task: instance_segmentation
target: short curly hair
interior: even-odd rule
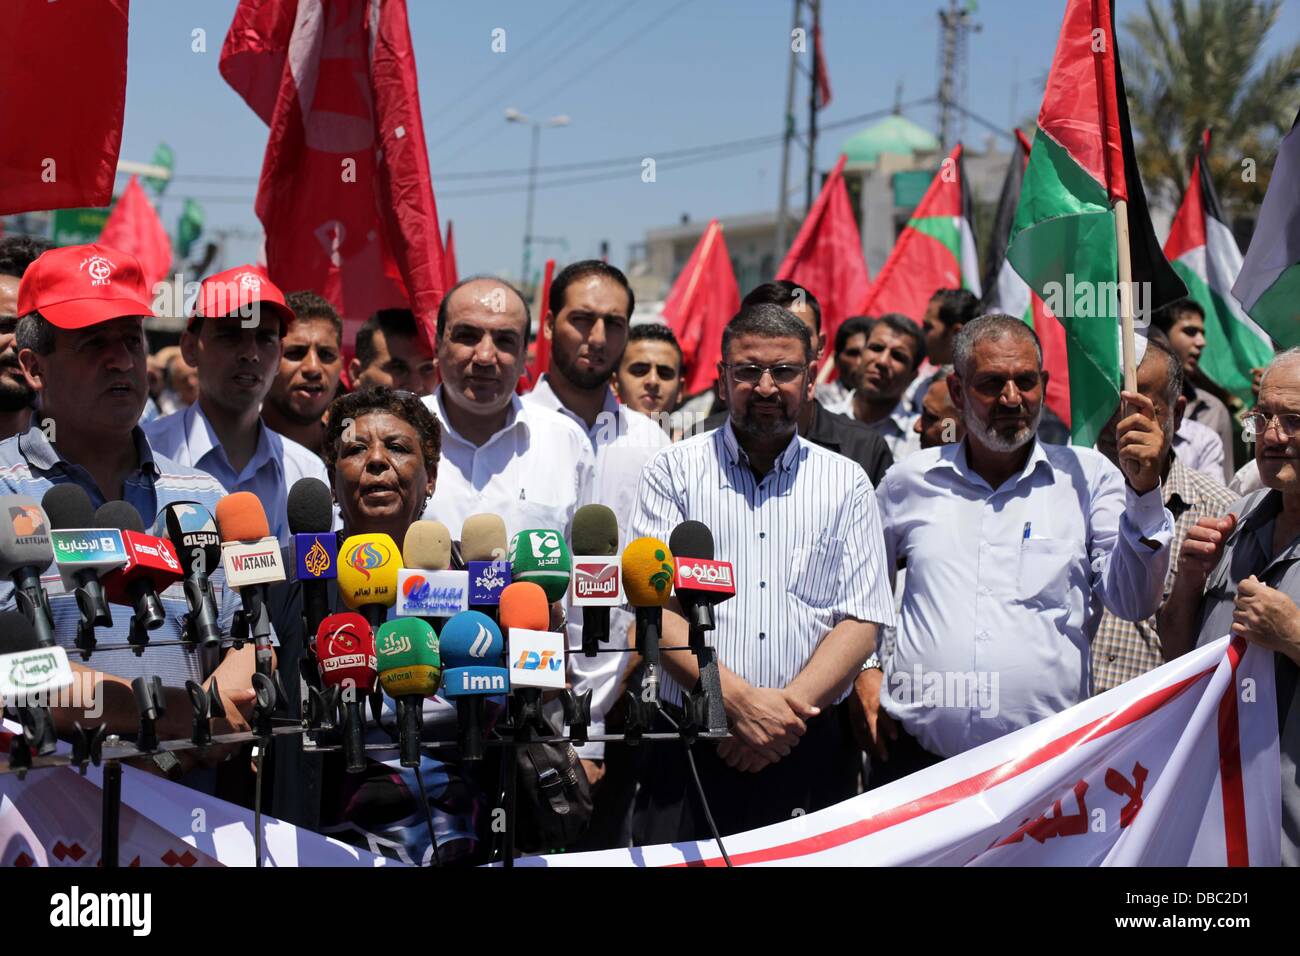
[[[381,385],[346,394],[333,401],[327,411],[327,423],[323,445],[323,451],[328,471],[333,476],[337,459],[337,445],[344,432],[346,424],[374,412],[389,413],[409,423],[417,432],[426,467],[430,475],[436,475],[441,450],[441,426],[436,418],[415,394],[405,391],[394,391],[391,387]]]

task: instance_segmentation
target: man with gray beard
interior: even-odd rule
[[[985,315],[964,326],[954,345],[954,371],[948,379],[951,398],[968,431],[963,441],[918,452],[892,467],[877,490],[890,565],[907,564],[896,643],[883,661],[868,658],[859,691],[871,732],[872,786],[887,782],[1023,727],[1086,699],[1090,688],[1090,644],[1104,607],[1125,620],[1143,620],[1155,612],[1163,595],[1174,523],[1161,498],[1163,436],[1149,397],[1124,391],[1125,412],[1115,428],[1119,468],[1094,449],[1046,445],[1036,440],[1047,378],[1038,339],[1026,323],[1007,315]],[[905,682],[892,677],[920,673],[932,688],[952,686],[949,674],[997,691],[997,701],[961,695],[899,694]]]

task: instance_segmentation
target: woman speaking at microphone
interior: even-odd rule
[[[440,452],[440,425],[415,395],[381,386],[343,396],[330,405],[323,447],[333,497],[342,519],[339,542],[353,535],[379,533],[390,536],[399,549],[411,524],[420,518],[434,489]],[[346,774],[340,752],[326,753],[323,766],[305,761],[301,774],[291,766],[278,775],[277,794],[297,805],[296,822],[312,825],[318,811],[320,831],[378,853],[420,866],[431,858],[425,812],[418,804],[417,770],[400,768],[394,742],[392,754],[368,761],[364,773]],[[437,858],[444,864],[471,855],[477,844],[474,828],[480,797],[457,767],[425,756],[419,769],[432,807],[439,843]],[[296,659],[313,635],[303,634],[302,585],[292,579],[272,590],[271,611],[277,634],[296,636],[282,666],[287,681],[297,674]],[[387,742],[392,738],[372,721],[366,727],[366,743]],[[328,588],[329,613],[347,611],[335,587]],[[392,701],[386,698],[384,724],[393,722]],[[319,794],[314,785],[315,767],[321,766]],[[291,491],[290,522],[294,520]],[[291,554],[285,567],[293,567]]]

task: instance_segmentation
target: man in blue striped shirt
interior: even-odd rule
[[[701,521],[713,531],[717,558],[734,563],[738,594],[716,608],[716,628],[707,639],[716,650],[731,737],[714,749],[697,747],[699,776],[721,832],[737,832],[824,807],[854,795],[860,756],[844,728],[838,706],[873,647],[879,626],[894,621],[880,518],[871,484],[857,463],[812,444],[796,433],[800,410],[811,399],[816,372],[810,334],[803,322],[778,305],[745,306],[724,331],[721,375],[730,416],[723,427],[662,450],[643,470],[631,534],[667,540],[675,526],[685,520]],[[700,838],[707,835],[678,747],[660,747],[647,754],[651,762],[638,802],[635,838],[638,844]],[[671,713],[681,700],[681,687],[694,687],[699,670],[692,654],[673,652],[663,654],[665,709]],[[686,645],[688,628],[675,602],[664,613],[663,646]]]
[[[174,501],[196,501],[213,513],[225,490],[211,476],[155,454],[137,424],[147,396],[143,317],[151,313],[148,290],[135,257],[109,247],[90,245],[46,251],[26,272],[20,288],[16,345],[25,376],[41,398],[40,419],[26,432],[0,442],[0,494],[26,494],[40,501],[53,485],[72,481],[84,489],[95,506],[121,498],[136,507],[147,526],[159,510]],[[189,737],[191,709],[183,682],[217,676],[229,722],[214,721],[214,732],[244,731],[252,700],[253,647],[228,652],[219,665],[197,651],[177,646],[148,648],[140,657],[130,650],[107,649],[126,646],[130,616],[125,607],[113,608],[113,627],[96,629],[101,648],[84,664],[73,654],[83,707],[52,707],[60,731],[68,731],[75,719],[89,726],[105,721],[112,731],[133,736],[140,722],[130,682],[136,676],[159,675],[167,689],[167,709],[157,728],[162,739]],[[41,578],[49,595],[56,640],[73,649],[79,611],[74,596],[62,588],[57,566],[52,565]],[[152,642],[177,641],[181,636],[178,621],[188,607],[178,583],[160,596],[167,615],[163,625],[149,634]],[[211,573],[223,631],[227,632],[240,601],[218,568]],[[174,777],[193,764],[186,754],[179,762],[166,759],[156,767]],[[13,584],[0,582],[0,608],[14,607]]]

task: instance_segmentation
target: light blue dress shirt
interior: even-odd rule
[[[271,533],[284,545],[290,540],[287,518],[287,494],[293,484],[304,477],[316,477],[327,485],[331,485],[323,461],[309,449],[274,431],[259,421],[259,438],[254,454],[242,470],[236,472],[210,423],[197,402],[185,409],[141,426],[155,451],[182,464],[200,469],[211,475],[231,492],[245,491],[255,494],[263,503]]]
[[[1093,449],[1034,443],[1024,467],[995,490],[967,464],[967,441],[918,452],[888,470],[877,491],[891,566],[903,559],[907,566],[896,645],[885,665],[881,704],[928,751],[948,758],[1078,703],[1089,696],[1090,643],[1104,607],[1125,620],[1143,620],[1155,612],[1163,594],[1173,532],[1173,518],[1163,506],[1160,487],[1137,496],[1114,465]]]

